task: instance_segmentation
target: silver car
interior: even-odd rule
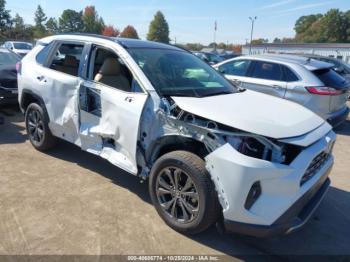
[[[240,57],[225,61],[214,66],[219,71],[225,75],[230,80],[243,88],[257,91],[296,102],[303,105],[316,113],[326,120],[334,126],[341,124],[347,117],[349,110],[346,104],[350,83],[332,69],[334,65],[309,58],[289,55],[257,55]]]

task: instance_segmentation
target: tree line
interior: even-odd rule
[[[115,37],[119,36],[121,37],[139,39],[139,36],[136,30],[132,25],[128,25],[121,31],[113,25],[106,25],[103,19],[98,13],[94,6],[86,6],[83,10],[79,11],[68,9],[64,10],[59,18],[51,17],[47,17],[42,7],[39,4],[34,14],[34,24],[25,24],[23,19],[18,13],[12,18],[9,10],[6,9],[6,0],[0,0],[0,41],[11,40],[26,40],[31,41],[35,39],[39,39],[43,37],[60,33],[86,33],[101,34],[107,36]],[[169,26],[163,14],[158,10],[149,26],[149,31],[147,35],[148,40],[168,43],[170,42],[169,33]]]
[[[294,29],[296,33],[294,38],[282,38],[284,39],[275,38],[274,43],[292,43],[290,42],[299,43],[350,43],[350,10],[344,12],[337,9],[331,9],[324,14],[314,14],[302,16],[297,20],[295,24]]]

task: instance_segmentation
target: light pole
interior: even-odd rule
[[[257,18],[257,16],[253,17],[249,17],[250,21],[251,19],[251,25],[252,23],[251,28],[251,34],[250,43],[249,54],[251,54],[252,42],[253,35],[254,23]]]

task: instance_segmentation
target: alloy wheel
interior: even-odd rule
[[[189,175],[183,170],[177,167],[167,167],[162,170],[159,175],[157,179],[156,186],[156,192],[159,203],[164,212],[172,218],[178,222],[183,223],[188,223],[192,221],[197,217],[199,209],[199,196],[198,191],[195,184]]]
[[[44,123],[41,115],[39,111],[35,110],[31,110],[28,115],[28,130],[30,138],[33,142],[40,143],[42,140],[44,136]]]

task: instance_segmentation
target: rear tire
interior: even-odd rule
[[[161,156],[155,163],[151,171],[149,182],[149,190],[152,201],[158,213],[165,222],[172,228],[180,233],[193,234],[199,233],[205,230],[217,221],[220,210],[216,192],[212,181],[208,172],[205,167],[205,163],[201,158],[194,154],[186,151],[174,151]]]
[[[56,138],[52,134],[48,126],[48,118],[42,107],[36,103],[32,103],[26,108],[25,118],[26,128],[29,139],[34,148],[40,151],[45,151],[53,147],[56,142]]]

